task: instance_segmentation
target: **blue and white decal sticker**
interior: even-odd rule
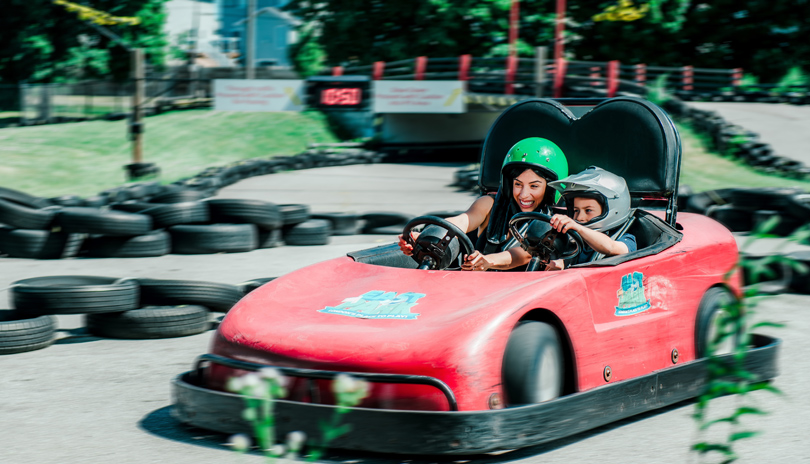
[[[400,294],[378,290],[374,290],[357,297],[345,298],[342,303],[334,307],[328,306],[318,312],[361,318],[372,319],[416,319],[419,314],[410,312],[411,308],[416,305],[418,300],[426,294],[408,292]]]
[[[617,291],[618,303],[615,314],[617,316],[627,316],[637,314],[650,308],[650,301],[646,298],[643,280],[645,276],[640,272],[635,272],[622,277],[621,288]]]

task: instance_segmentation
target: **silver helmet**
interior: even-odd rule
[[[549,186],[559,191],[566,202],[569,214],[573,215],[574,197],[585,197],[594,199],[602,206],[602,213],[584,224],[591,229],[603,232],[613,229],[625,223],[630,215],[631,200],[625,179],[596,166],[591,166],[583,171],[560,180],[549,183]]]

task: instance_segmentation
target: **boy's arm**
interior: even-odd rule
[[[594,250],[607,256],[611,256],[625,254],[630,252],[626,244],[612,239],[605,234],[588,228],[578,223],[568,216],[558,214],[553,216],[550,223],[553,228],[560,232],[566,232],[569,230],[573,230],[579,233],[583,240]]]

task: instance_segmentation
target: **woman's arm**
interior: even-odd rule
[[[462,270],[469,271],[485,271],[489,269],[502,270],[508,270],[526,264],[530,261],[531,257],[528,252],[519,247],[514,247],[501,252],[484,255],[477,251],[466,257],[465,261],[462,265]]]
[[[491,209],[494,203],[494,199],[490,195],[485,195],[475,200],[473,204],[469,207],[467,211],[459,215],[447,218],[445,219],[466,233],[473,231],[486,224]],[[412,246],[406,242],[402,235],[398,235],[398,245],[403,253],[410,256],[413,251]],[[416,238],[419,234],[414,232],[412,237]]]

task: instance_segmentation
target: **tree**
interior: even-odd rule
[[[126,50],[61,6],[53,4],[50,0],[5,0],[0,8],[0,82],[6,83],[29,82],[56,82],[81,78],[94,78],[111,76],[120,79],[126,78],[129,72],[129,59]],[[162,66],[166,42],[163,31],[165,16],[163,5],[167,0],[95,0],[90,7],[118,16],[138,16],[141,20],[140,24],[133,26],[109,26],[109,29],[136,47],[146,48],[147,58],[155,66]]]
[[[804,19],[810,16],[810,0],[721,0],[699,3],[688,0],[651,0],[635,2],[646,15],[634,21],[595,21],[594,16],[617,4],[620,0],[568,0],[566,19],[566,54],[569,59],[601,61],[618,60],[626,64],[645,63],[649,65],[670,66],[690,65],[711,68],[741,68],[758,76],[762,82],[775,82],[792,66],[798,65],[810,70],[810,24]],[[506,54],[510,0],[319,0],[294,0],[285,8],[306,23],[320,27],[320,44],[326,53],[325,65],[369,64],[375,61],[391,61],[421,56],[445,57],[471,54],[475,56],[502,56]],[[520,0],[519,54],[531,57],[535,46],[553,46],[555,0]]]

